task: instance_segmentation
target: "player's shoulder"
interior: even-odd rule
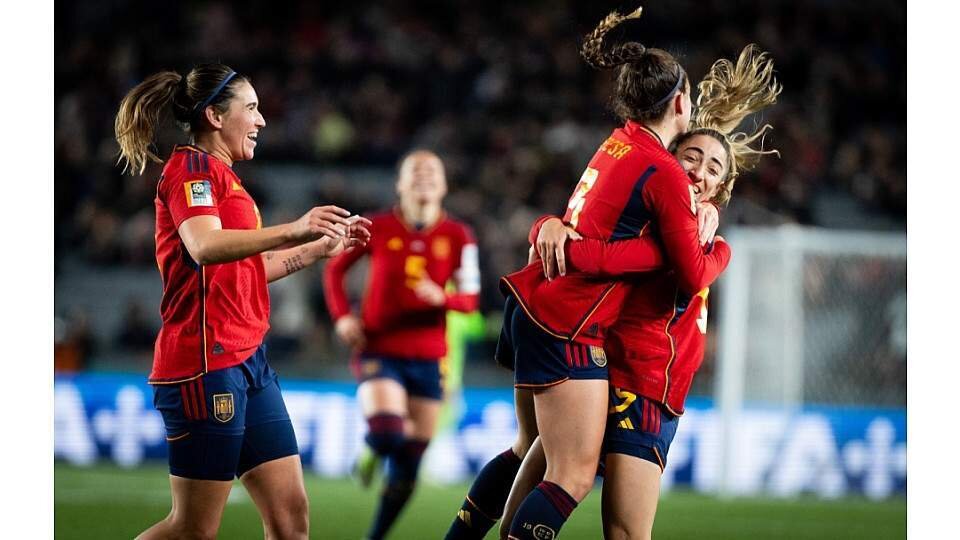
[[[195,181],[205,181],[215,184],[234,176],[232,170],[223,162],[194,146],[188,145],[177,145],[164,165],[160,183],[168,182],[172,184]]]
[[[474,235],[472,226],[465,221],[457,217],[450,214],[445,211],[444,216],[438,228],[438,232],[442,232],[460,237],[466,242],[470,242],[474,241]]]
[[[649,167],[652,167],[651,174],[651,180],[654,180],[654,184],[676,184],[684,186],[690,183],[686,173],[674,155],[661,146],[650,152],[648,158]]]

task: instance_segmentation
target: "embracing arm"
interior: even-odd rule
[[[672,171],[668,170],[659,173],[644,186],[644,198],[646,205],[652,212],[659,228],[659,233],[665,253],[677,275],[680,288],[690,294],[695,294],[704,288],[710,286],[728,264],[731,256],[729,245],[720,237],[716,237],[713,247],[708,254],[704,254],[698,232],[698,220],[696,215],[695,196],[688,182],[682,176],[674,177]]]
[[[631,273],[652,271],[662,267],[664,263],[662,252],[655,238],[649,235],[613,242],[584,238],[567,226],[558,218],[551,216],[542,218],[535,223],[530,236],[535,239],[534,245],[543,247],[547,252],[554,251],[558,266],[562,261],[570,270],[583,272],[587,274],[610,277]],[[550,248],[554,245],[560,245],[563,251]],[[565,242],[569,237],[573,242]]]

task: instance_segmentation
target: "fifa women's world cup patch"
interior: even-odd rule
[[[213,394],[214,417],[220,422],[223,423],[229,422],[234,416],[234,401],[232,393],[225,394]]]
[[[207,206],[214,206],[212,187],[209,180],[195,180],[184,183],[187,205],[188,207]]]

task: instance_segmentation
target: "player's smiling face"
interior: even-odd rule
[[[677,158],[693,184],[698,202],[708,201],[714,197],[727,172],[727,154],[721,143],[714,137],[704,134],[696,134],[683,143],[677,150]]]
[[[258,109],[258,98],[253,86],[243,80],[234,91],[234,97],[230,100],[228,109],[222,117],[221,135],[233,160],[248,160],[253,158],[259,130],[265,126],[265,121]]]
[[[397,191],[401,198],[407,200],[414,200],[420,204],[439,204],[447,193],[447,187],[444,167],[440,159],[434,153],[421,151],[414,153],[407,157],[401,165],[397,186]]]

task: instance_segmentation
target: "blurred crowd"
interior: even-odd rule
[[[165,68],[186,72],[195,62],[220,60],[252,78],[267,124],[258,145],[256,164],[299,163],[322,167],[393,167],[404,152],[417,145],[437,150],[445,160],[451,185],[447,209],[474,226],[480,241],[484,283],[483,310],[495,312],[501,304],[496,279],[525,261],[525,232],[537,215],[560,211],[592,152],[617,122],[608,107],[614,73],[590,69],[577,54],[581,39],[610,9],[633,10],[634,4],[558,0],[512,3],[452,1],[312,2],[180,2],[161,10],[148,3],[98,0],[60,5],[56,12],[56,256],[76,258],[89,265],[153,265],[153,194],[159,166],[150,167],[143,177],[121,176],[112,122],[120,98],[146,75]],[[634,39],[675,52],[696,82],[718,57],[732,58],[751,41],[772,54],[784,91],[777,105],[755,120],[775,126],[764,145],[781,151],[739,182],[722,223],[771,224],[788,222],[835,227],[905,229],[906,209],[906,6],[900,2],[677,0],[646,5],[643,17],[609,34],[612,40]],[[319,200],[363,211],[379,205],[335,182],[315,186]],[[318,280],[311,280],[317,320],[326,320]],[[259,205],[269,214],[271,201],[265,192]],[[261,189],[270,178],[256,178]],[[162,156],[170,147],[158,145]]]

